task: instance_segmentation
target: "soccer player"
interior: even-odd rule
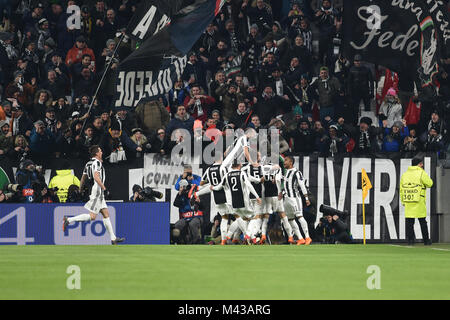
[[[231,196],[231,205],[234,212],[241,218],[253,218],[254,214],[252,206],[249,199],[249,193],[253,194],[256,198],[256,202],[261,205],[262,201],[252,185],[245,171],[241,171],[242,165],[236,159],[233,163],[232,168],[224,177],[220,183],[216,186],[210,186],[211,190],[218,191],[224,188],[224,187],[228,189]],[[240,226],[241,230],[246,229],[245,233],[247,240],[250,236],[249,227]]]
[[[281,168],[277,165],[269,165],[267,166],[263,166],[264,184],[264,193],[265,213],[262,217],[261,234],[261,239],[260,243],[263,245],[267,238],[267,227],[269,219],[269,215],[272,213],[278,213],[280,216],[281,222],[289,237],[289,243],[293,243],[292,228],[285,213],[283,202],[283,195],[281,183],[283,177]]]
[[[256,162],[252,160],[250,152],[249,139],[256,137],[257,133],[253,128],[247,128],[244,135],[236,139],[233,144],[226,150],[225,154],[226,156],[223,162],[223,165],[228,168],[231,167],[235,159],[240,159],[244,155],[246,161],[256,166]]]
[[[81,214],[74,217],[64,217],[63,222],[63,230],[64,232],[69,224],[76,221],[84,221],[95,220],[98,213],[101,213],[103,217],[103,223],[110,236],[112,245],[116,245],[126,239],[124,238],[120,238],[115,236],[109,216],[107,205],[105,199],[105,194],[107,190],[104,184],[105,178],[105,171],[102,165],[102,150],[98,145],[94,145],[89,148],[91,159],[85,166],[80,185],[80,189],[82,189],[87,179],[92,185],[90,200],[83,206],[91,213],[87,214]]]
[[[207,184],[210,186],[217,186],[222,180],[228,171],[226,167],[222,165],[222,154],[217,153],[216,157],[216,161],[206,170],[202,178],[201,184],[200,185],[204,187],[197,192],[196,191],[196,196],[200,196],[207,193],[210,193],[211,191]],[[218,211],[222,218],[220,226],[221,236],[221,245],[225,245],[227,241],[228,222],[229,214],[231,213],[229,208],[226,194],[224,189],[217,191],[213,191],[213,196],[217,211]]]
[[[299,188],[300,188],[305,198],[307,207],[310,204],[304,179],[300,171],[294,168],[294,158],[291,156],[286,156],[284,164],[286,170],[284,178],[284,187],[285,195],[284,204],[289,222],[294,233],[298,237],[297,245],[306,244],[304,245],[309,245],[312,241],[310,237],[307,223],[303,216],[303,207],[299,192]],[[297,217],[303,230],[306,239],[303,239],[298,225],[294,219]]]

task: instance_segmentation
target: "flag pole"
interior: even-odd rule
[[[364,195],[364,191],[363,193],[362,202],[363,218],[363,244],[366,245],[366,241],[365,228],[365,210]]]
[[[118,42],[115,47],[110,60],[107,65],[104,72],[98,85],[87,112],[89,114],[91,111],[94,102],[97,96],[101,86],[108,71],[113,62],[114,58],[119,47],[122,42],[123,38],[124,40],[125,33],[123,32]],[[81,134],[83,131],[87,121],[90,116],[89,115],[86,119],[85,117],[81,130]]]

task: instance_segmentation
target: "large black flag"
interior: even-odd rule
[[[129,37],[139,41],[143,41],[152,36],[162,29],[171,21],[172,17],[182,10],[182,9],[194,4],[196,0],[148,0],[142,2],[138,8],[127,26],[126,33]]]
[[[344,5],[344,43],[346,55],[350,57],[357,53],[363,54],[365,60],[381,65],[400,73],[412,75],[420,83],[421,87],[430,86],[433,82],[433,78],[437,73],[439,69],[440,50],[438,50],[438,44],[443,42],[444,31],[439,32],[430,12],[430,7],[426,4],[435,0],[412,1],[406,0],[361,0],[357,1],[345,0]]]
[[[173,83],[181,76],[187,61],[186,55],[221,8],[225,0],[194,0],[187,6],[181,6],[172,12],[176,12],[171,18],[171,22],[142,43],[139,48],[127,57],[119,66],[116,91],[115,107],[135,107],[141,99],[158,96],[166,93],[173,87]]]

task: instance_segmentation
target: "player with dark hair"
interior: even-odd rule
[[[297,245],[306,244],[304,245],[309,245],[312,241],[310,237],[307,223],[303,216],[303,210],[302,201],[300,197],[299,190],[300,189],[305,198],[307,207],[310,205],[304,178],[300,171],[294,168],[294,158],[291,156],[286,156],[284,164],[286,171],[284,177],[284,189],[285,193],[284,206],[290,223],[292,228],[293,232],[298,238]],[[300,232],[299,227],[295,220],[296,216],[297,217],[303,230],[306,239],[303,238]]]
[[[90,199],[84,206],[90,213],[88,214],[81,214],[74,217],[64,217],[63,222],[63,231],[65,231],[70,222],[83,221],[95,220],[98,213],[101,213],[103,217],[103,223],[110,236],[112,245],[115,245],[125,240],[125,238],[119,238],[115,236],[109,216],[107,205],[105,200],[105,196],[108,192],[104,184],[105,178],[105,171],[102,165],[102,149],[97,145],[89,147],[89,152],[91,159],[85,166],[80,185],[81,190],[86,182],[92,184]]]

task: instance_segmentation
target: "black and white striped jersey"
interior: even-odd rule
[[[226,167],[225,167],[220,164],[213,164],[206,170],[203,176],[202,180],[205,181],[214,187],[218,185],[222,180],[228,171]],[[227,199],[226,198],[225,192],[223,189],[218,191],[213,191],[214,199],[216,204],[222,204],[226,203]]]
[[[255,167],[253,165],[249,164],[243,167],[242,166],[242,170],[246,172],[252,184],[252,185],[260,198],[262,198],[262,191],[263,193],[261,181],[262,175],[261,166]],[[250,195],[251,200],[252,199],[256,199],[254,198],[256,197],[251,194]]]
[[[95,158],[93,158],[87,162],[83,171],[83,174],[87,175],[88,178],[91,186],[92,186],[91,192],[91,196],[94,195],[94,196],[102,194],[102,191],[100,186],[95,182],[94,177],[94,173],[98,171],[100,179],[104,184],[105,180],[105,171],[103,166],[102,165],[101,161]]]
[[[284,187],[285,195],[288,197],[297,198],[300,196],[299,189],[301,189],[302,193],[306,196],[307,195],[307,191],[304,178],[300,171],[294,168],[291,168],[286,171],[284,178]]]
[[[277,197],[278,195],[281,191],[281,181],[282,173],[280,168],[273,170],[271,165],[267,165],[262,167],[263,175],[265,180],[263,186],[264,184],[264,197]]]
[[[234,209],[247,208],[251,208],[249,201],[249,192],[255,196],[257,195],[245,171],[239,170],[230,170],[225,176],[219,185],[213,188],[214,191],[220,190],[226,187],[229,194],[231,198],[231,204]]]

